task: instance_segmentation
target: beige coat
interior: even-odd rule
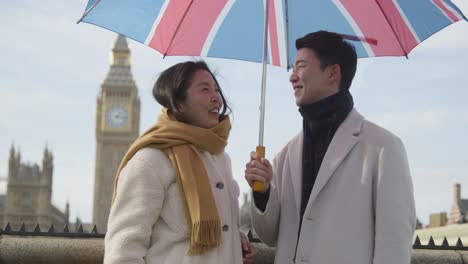
[[[298,241],[299,213],[301,197],[302,165],[302,147],[303,137],[302,132],[297,136],[277,154],[273,161],[274,174],[266,210],[262,213],[253,203],[251,208],[253,225],[258,235],[266,244],[277,247],[276,264],[292,264],[297,243],[296,263],[333,264],[410,264],[412,237],[415,225],[415,209],[412,184],[405,149],[400,139],[382,128],[364,119],[354,108],[338,129],[327,151],[319,171],[303,217],[301,233]]]
[[[146,263],[150,264],[235,263],[242,263],[242,258],[238,216],[238,202],[239,188],[232,176],[231,163],[227,154],[213,155],[205,151],[200,151],[204,162],[217,206],[222,228],[222,244],[218,247],[204,256],[188,256],[189,238],[188,228],[181,198],[171,162],[165,154],[160,150],[152,148],[145,148],[137,152],[122,171],[119,180],[116,198],[111,208],[105,242],[104,264],[131,264]]]

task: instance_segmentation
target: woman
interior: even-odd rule
[[[153,89],[153,96],[164,108],[156,124],[134,142],[125,156],[117,173],[114,189],[113,203],[109,217],[108,228],[105,240],[105,250],[104,263],[171,263],[250,263],[255,255],[255,250],[239,230],[238,219],[238,202],[239,188],[232,176],[231,163],[228,155],[224,151],[231,126],[229,118],[226,114],[229,108],[215,77],[205,62],[193,62],[189,61],[172,66],[163,72],[158,79]],[[243,260],[242,249],[247,252]]]

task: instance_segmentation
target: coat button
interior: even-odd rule
[[[227,232],[229,230],[229,226],[227,225],[223,225],[222,227],[222,231]]]
[[[224,184],[222,182],[218,182],[216,185],[217,188],[219,189],[223,189],[224,188]]]

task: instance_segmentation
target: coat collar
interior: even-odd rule
[[[311,193],[306,210],[304,215],[307,215],[310,206],[324,187],[340,164],[359,140],[362,125],[364,118],[354,107],[343,122],[338,128],[331,142],[325,155],[318,173],[316,181]],[[291,146],[288,153],[291,176],[296,205],[297,213],[299,217],[299,212],[302,188],[301,189],[302,179],[302,163],[303,141],[303,134],[301,133],[291,142]]]

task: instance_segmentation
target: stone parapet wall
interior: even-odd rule
[[[16,236],[2,235],[0,238],[0,264],[6,263],[43,264],[70,264],[74,263],[89,264],[93,264],[102,263],[104,250],[102,238],[75,238],[57,237],[35,236]]]
[[[103,262],[104,246],[102,238],[76,238],[58,237],[36,236],[24,236],[2,235],[0,238],[0,264],[18,263],[29,264],[76,264],[99,264]],[[415,249],[413,252],[412,264],[464,264],[468,263],[468,251],[450,250],[431,250]],[[257,249],[257,256],[254,263],[259,264],[272,264],[274,260],[274,249],[259,243],[254,243]]]

